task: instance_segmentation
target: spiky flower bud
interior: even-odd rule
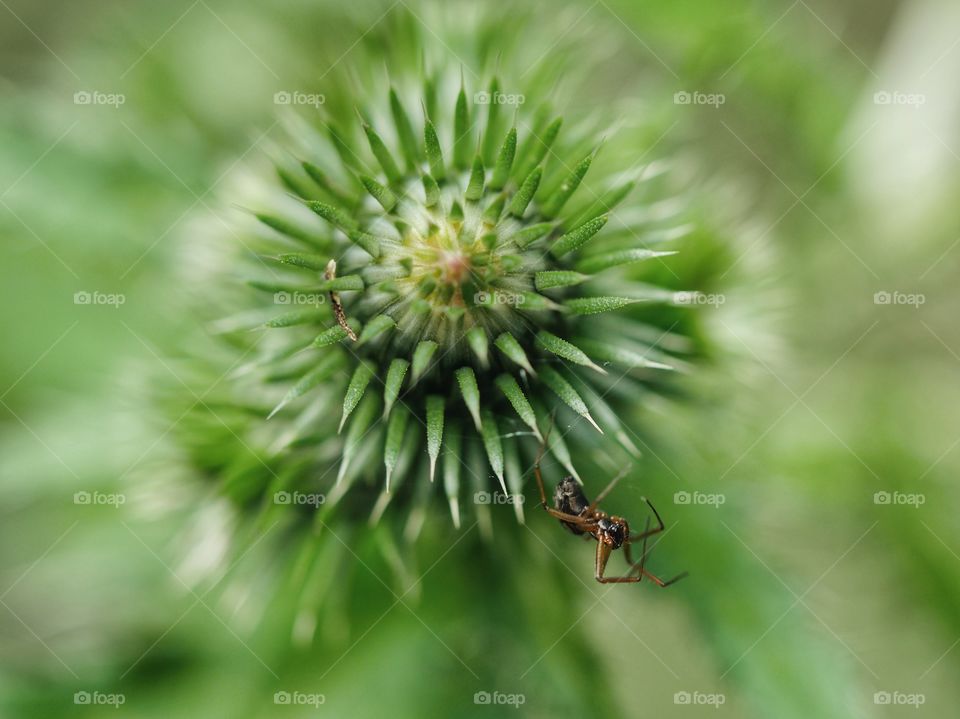
[[[418,518],[433,495],[443,493],[455,524],[461,523],[466,498],[480,492],[519,494],[539,445],[578,480],[577,455],[600,445],[637,455],[635,443],[619,418],[674,362],[661,345],[681,322],[666,306],[678,297],[650,280],[668,270],[674,244],[690,230],[665,194],[660,164],[646,164],[630,132],[610,133],[574,104],[565,118],[552,110],[546,75],[537,72],[525,84],[523,66],[505,58],[486,75],[470,77],[452,63],[391,64],[388,80],[381,69],[331,83],[321,115],[290,118],[289,141],[277,157],[271,183],[251,205],[252,220],[229,233],[233,252],[217,250],[217,267],[230,256],[229,279],[217,279],[217,309],[232,316],[219,324],[230,353],[232,401],[253,410],[227,429],[255,457],[216,460],[228,489],[242,502],[292,489],[324,492],[329,509],[358,486],[378,488],[363,500],[375,521],[398,495],[411,498]],[[205,432],[223,434],[221,418],[206,417]],[[522,521],[523,504],[513,504]]]

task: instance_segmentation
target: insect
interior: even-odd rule
[[[329,294],[335,317],[340,327],[345,330],[346,334],[352,341],[357,342],[358,338],[354,331],[347,322],[345,313],[341,304],[339,294],[331,290]],[[330,281],[336,278],[336,261],[332,258],[326,266],[324,276],[325,280]]]
[[[540,448],[534,468],[541,497],[541,506],[573,534],[587,538],[593,538],[597,543],[595,566],[595,579],[601,583],[632,583],[641,581],[645,576],[661,587],[667,587],[688,575],[684,572],[666,582],[645,569],[645,563],[648,555],[647,541],[651,536],[664,531],[665,527],[658,512],[648,500],[644,499],[657,521],[657,526],[651,529],[649,516],[643,532],[631,536],[628,521],[621,517],[608,514],[599,509],[599,504],[609,493],[623,475],[614,478],[592,503],[588,501],[579,483],[572,477],[566,477],[557,484],[554,494],[554,507],[548,506],[540,465],[546,441]],[[612,577],[604,576],[611,552],[622,547],[631,570],[624,576]],[[632,543],[642,542],[640,559],[635,563],[632,556]]]

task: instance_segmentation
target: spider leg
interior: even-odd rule
[[[597,582],[605,584],[608,583],[635,583],[641,581],[642,576],[605,577],[604,574],[606,567],[612,548],[608,545],[601,541],[597,541],[597,547],[595,573],[595,578]]]
[[[540,465],[541,460],[545,449],[550,430],[549,429],[543,440],[538,451],[534,466],[534,472],[541,498],[541,506],[549,510],[547,503]]]
[[[653,574],[645,569],[645,564],[648,553],[645,549],[640,560],[632,565],[630,572],[626,578],[621,578],[621,581],[627,581],[627,577],[632,581],[641,581],[643,577],[647,577],[663,589],[688,576],[688,572],[684,572],[666,581]],[[631,554],[629,550],[629,544],[624,545],[626,557],[628,561],[632,560]]]
[[[538,484],[542,506],[546,508],[547,504],[545,491],[541,471],[540,464],[547,446],[548,440],[553,428],[555,412],[551,414],[550,423],[538,449],[537,455],[535,460],[534,469],[535,477]]]
[[[592,534],[596,526],[595,520],[583,516],[566,513],[551,507],[544,505],[544,508],[550,515],[563,522],[574,524],[586,532]]]
[[[642,539],[642,544],[640,560],[635,563],[632,556],[632,547],[631,543],[636,540],[632,537],[624,544],[624,551],[626,560],[631,566],[629,574],[632,575],[635,571],[639,569],[639,576],[643,576],[644,569],[646,560],[649,553],[647,546],[648,539],[651,534],[649,527],[651,518],[647,517],[644,532],[635,536],[639,539]]]
[[[643,539],[647,536],[651,536],[665,530],[665,526],[658,512],[649,500],[643,497],[644,500],[650,508],[657,520],[658,526],[650,531],[649,526],[649,520],[644,531],[639,534],[631,536],[629,541],[634,542]]]
[[[659,527],[651,530],[649,526],[650,521],[648,516],[644,532],[635,536],[642,539],[642,547],[640,560],[634,564],[632,557],[631,544],[632,538],[624,544],[625,557],[632,566],[627,576],[635,576],[638,582],[645,576],[662,588],[668,587],[688,575],[685,571],[669,580],[665,581],[645,569],[646,560],[652,548],[647,549],[648,538],[653,535],[663,530],[662,520],[657,516]]]

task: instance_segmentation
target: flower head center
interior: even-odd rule
[[[471,269],[471,262],[470,257],[458,248],[457,250],[445,250],[440,252],[438,258],[438,267],[440,271],[440,281],[446,284],[460,286],[469,274]]]

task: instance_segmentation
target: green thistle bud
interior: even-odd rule
[[[464,520],[466,499],[478,491],[520,493],[540,443],[567,473],[579,479],[578,460],[587,452],[639,454],[618,417],[650,389],[660,389],[673,362],[661,341],[686,328],[670,290],[656,286],[685,231],[683,214],[658,212],[669,195],[661,174],[644,165],[633,137],[605,133],[574,104],[563,117],[551,108],[553,79],[539,72],[524,83],[523,61],[504,56],[488,74],[467,79],[459,66],[390,62],[390,78],[361,66],[349,78],[331,79],[321,119],[293,113],[288,136],[259,195],[243,204],[254,209],[251,222],[232,229],[215,262],[230,275],[214,279],[217,297],[205,299],[225,315],[219,367],[229,366],[230,401],[250,409],[242,418],[205,418],[191,442],[214,442],[228,428],[245,456],[212,463],[235,500],[249,503],[275,492],[308,488],[328,495],[324,512],[349,497],[357,511],[379,520],[398,496],[420,510],[443,494],[455,525]]]

